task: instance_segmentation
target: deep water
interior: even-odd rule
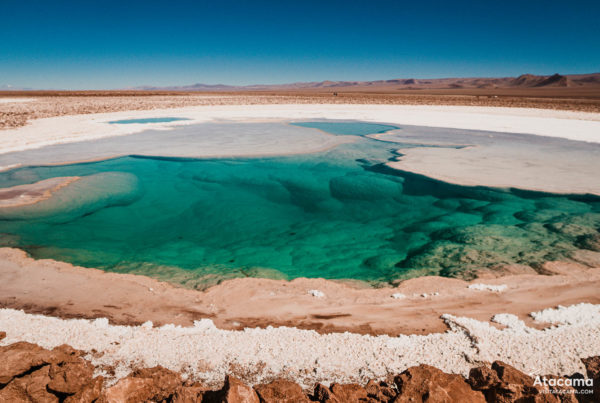
[[[125,157],[99,162],[61,166],[20,168],[0,174],[0,188],[60,176],[84,177],[45,202],[15,210],[0,209],[0,245],[22,247],[36,257],[51,258],[111,271],[141,273],[192,286],[205,286],[229,277],[252,276],[279,278],[314,277],[358,279],[376,283],[429,274],[458,277],[471,277],[476,270],[518,264],[535,266],[547,260],[565,259],[597,238],[600,225],[600,198],[588,196],[561,196],[531,192],[451,185],[416,175],[401,173],[384,166],[399,145],[363,138],[325,153],[272,158],[218,159],[205,160],[143,157]],[[347,127],[338,134],[366,134],[363,126],[354,132]]]

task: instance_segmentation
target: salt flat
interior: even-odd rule
[[[134,134],[150,129],[167,131],[177,127],[206,122],[254,122],[321,119],[346,119],[407,125],[528,134],[600,144],[600,114],[596,113],[552,110],[455,106],[357,105],[325,105],[297,104],[293,105],[235,105],[190,107],[145,111],[128,111],[55,117],[34,120],[28,126],[0,131],[0,153],[29,150],[46,146]],[[598,170],[599,153],[594,146],[585,155],[571,150],[563,145],[564,153],[559,149],[551,153],[528,149],[522,150],[498,147],[480,147],[456,149],[426,148],[401,149],[404,156],[389,166],[457,184],[521,188],[560,193],[585,193],[600,194],[597,181],[593,177]],[[212,146],[206,148],[206,156],[247,156],[313,152],[345,142],[341,137],[309,136],[291,143],[286,141],[266,141],[264,136],[256,136],[237,141],[234,134],[224,145],[223,138],[215,136]],[[114,120],[149,118],[162,116],[185,118],[190,120],[166,123],[121,125],[107,123]],[[541,138],[539,143],[543,146],[546,141]],[[15,162],[3,164],[13,167]]]
[[[600,113],[512,108],[469,107],[458,106],[352,105],[324,105],[299,104],[295,105],[241,105],[190,107],[145,111],[130,111],[64,116],[33,120],[28,126],[0,131],[1,140],[0,153],[41,147],[47,145],[135,133],[148,129],[146,124],[111,125],[107,122],[115,120],[164,116],[186,118],[191,120],[154,124],[151,128],[166,129],[178,125],[224,120],[251,121],[275,119],[347,119],[409,125],[532,134],[553,137],[560,137],[579,141],[600,142]]]

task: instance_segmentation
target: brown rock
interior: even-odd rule
[[[82,359],[83,352],[66,345],[62,345],[53,349],[51,352],[53,356],[49,369],[50,382],[48,384],[48,390],[56,394],[63,395],[73,395],[81,390],[92,381],[94,368],[91,363]]]
[[[127,377],[120,380],[113,386],[102,391],[101,395],[98,401],[103,403],[122,402],[132,403],[150,400],[155,394],[152,380],[148,378],[141,378]]]
[[[337,400],[341,402],[357,402],[362,400],[366,400],[368,396],[366,390],[362,386],[355,384],[339,384],[333,383],[330,388]]]
[[[544,387],[534,386],[534,379],[511,366],[500,361],[497,361],[493,363],[491,368],[485,367],[474,368],[470,372],[468,381],[474,390],[484,393],[485,397],[488,402],[494,402],[505,403],[518,401],[537,402],[549,402],[547,403],[559,402],[558,398],[544,390]]]
[[[492,368],[496,373],[500,381],[509,384],[516,384],[521,385],[532,386],[534,381],[532,377],[503,362],[499,361],[495,361],[492,365]]]
[[[224,401],[234,403],[259,403],[260,401],[256,392],[252,388],[248,386],[238,379],[232,376],[227,375],[225,380],[225,384],[223,389]]]
[[[366,384],[365,390],[367,391],[368,397],[381,402],[388,402],[392,400],[396,396],[396,392],[390,387],[388,383],[384,382],[379,382],[371,380]]]
[[[66,398],[63,403],[91,403],[96,401],[100,397],[104,381],[103,377],[100,376],[93,379],[86,385],[75,394]]]
[[[593,393],[590,397],[589,393],[582,401],[596,402],[600,401],[600,356],[597,356],[584,359],[581,359],[586,369],[587,377],[593,379]],[[589,389],[589,385],[587,388]],[[582,397],[585,395],[581,395]]]
[[[567,378],[551,375],[546,375],[542,377],[550,381],[551,379],[556,381],[561,380],[563,385],[558,385],[558,382],[555,382],[555,385],[545,388],[548,392],[553,393],[556,397],[561,403],[578,403],[576,391],[574,387],[564,385]],[[540,389],[545,389],[543,388],[537,388]]]
[[[336,401],[336,400],[333,394],[329,388],[319,383],[314,388],[313,396],[317,401],[322,402],[329,402]]]
[[[476,402],[481,403],[485,402],[484,395],[480,392],[472,390],[462,376],[454,374],[447,374],[436,368],[428,365],[420,365],[408,369],[396,377],[395,381],[398,387],[399,393],[394,402],[401,402]]]
[[[330,388],[328,388],[321,384],[317,384],[314,391],[314,397],[321,402],[338,403],[351,402],[368,401],[368,396],[367,391],[362,386],[355,384],[337,384],[333,383]]]
[[[59,402],[59,398],[55,395],[49,392],[46,387],[50,379],[48,375],[49,370],[49,366],[45,366],[36,370],[31,373],[15,379],[0,391],[0,402],[18,402],[55,403]]]
[[[470,369],[469,377],[467,381],[473,389],[482,391],[490,387],[490,386],[500,382],[497,374],[494,370],[489,367],[485,366]]]
[[[204,392],[206,391],[203,387],[197,386],[179,386],[175,391],[172,398],[171,403],[192,403],[201,402],[203,398]]]
[[[526,374],[507,364],[500,361],[495,361],[492,365],[492,369],[497,373],[500,383],[497,388],[491,390],[495,391],[490,395],[500,402],[512,402],[518,400],[525,400],[535,402],[546,402],[551,403],[561,401],[550,393],[543,393],[544,388],[539,386],[533,386],[534,379]],[[486,398],[489,396],[486,392]]]
[[[55,355],[50,351],[31,343],[23,342],[19,342],[9,345],[0,347],[0,385],[7,384],[15,377],[24,374],[32,369],[48,364],[54,361]]]
[[[0,341],[4,339],[5,337],[6,339],[6,332],[2,331],[0,331]]]
[[[9,384],[9,385],[0,390],[0,402],[31,402],[30,398],[27,394],[26,390],[18,386],[13,384]]]
[[[581,360],[586,368],[587,376],[595,380],[600,378],[600,356],[594,356],[596,357],[592,357],[586,358]]]
[[[298,384],[282,379],[278,379],[268,384],[259,385],[254,388],[259,396],[261,402],[268,403],[294,403],[309,402],[307,396],[303,393],[301,388]]]
[[[67,360],[69,359],[64,357],[70,357],[75,358],[83,356],[85,354],[82,350],[77,350],[70,346],[65,344],[61,344],[63,345],[58,346],[53,349],[52,348],[52,352],[56,353],[59,359]]]
[[[159,401],[169,398],[182,383],[180,375],[176,373],[159,366],[153,368],[137,370],[131,375],[118,381],[115,385],[103,391],[99,400],[101,402],[122,402]]]
[[[51,365],[49,372],[50,381],[48,385],[48,389],[54,392],[71,395],[75,394],[81,390],[92,381],[94,368],[89,362],[77,357],[73,361],[60,363]]]

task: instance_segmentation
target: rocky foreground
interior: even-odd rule
[[[565,386],[585,377],[580,373],[565,377],[545,375],[546,384],[540,384],[533,378],[500,361],[496,361],[490,366],[483,366],[472,369],[467,379],[459,375],[446,373],[427,365],[412,367],[401,373],[384,381],[369,381],[366,386],[355,384],[333,384],[328,387],[318,383],[311,391],[304,390],[297,384],[289,380],[281,379],[251,387],[231,376],[227,376],[221,389],[211,390],[200,383],[182,379],[180,374],[161,367],[138,369],[112,385],[102,376],[94,376],[95,368],[90,362],[82,358],[85,353],[64,345],[48,350],[28,342],[19,342],[0,347],[0,402],[142,402],[146,401],[187,402],[419,402],[600,402],[600,357],[592,357],[582,360],[587,370],[587,377],[594,380],[593,386],[580,381],[581,385]],[[0,340],[4,337],[4,333],[0,331]]]

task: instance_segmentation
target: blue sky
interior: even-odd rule
[[[0,0],[0,84],[34,88],[105,89],[145,85],[181,85],[197,83],[245,84],[332,80],[366,80],[414,77],[423,78],[469,76],[510,76],[522,74],[585,73],[600,71],[600,1],[507,0],[503,1],[344,1],[330,0],[308,1],[216,1]]]

